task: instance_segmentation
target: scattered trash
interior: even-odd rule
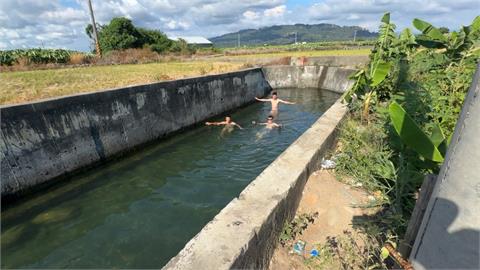
[[[324,169],[334,169],[336,166],[336,162],[332,159],[328,159],[326,160],[322,158],[321,164],[321,168]]]
[[[294,244],[293,248],[293,252],[299,254],[299,255],[303,255],[305,248],[306,243],[304,241],[300,240],[299,240]]]
[[[364,185],[360,182],[356,182],[354,186],[357,187],[361,187]]]
[[[310,256],[313,257],[318,257],[319,255],[319,251],[317,249],[313,248],[310,252]]]
[[[368,199],[371,201],[375,201],[376,199],[374,196],[370,195],[369,194]]]

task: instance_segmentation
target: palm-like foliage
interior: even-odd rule
[[[395,56],[395,52],[391,50],[392,46],[397,42],[397,37],[394,31],[396,27],[393,23],[390,22],[390,13],[385,13],[382,18],[379,32],[379,36],[373,50],[372,51],[370,64],[367,69],[358,71],[353,77],[356,81],[352,88],[344,94],[344,99],[349,103],[354,95],[358,96],[364,100],[364,116],[368,116],[369,106],[373,98],[377,97],[376,89],[385,79],[388,75],[393,65],[391,59]]]
[[[18,49],[14,50],[0,51],[0,65],[11,65],[18,62],[19,59],[23,58],[27,60],[32,63],[40,64],[53,63],[66,63],[69,61],[72,51],[61,49],[48,49],[35,48],[31,49]]]

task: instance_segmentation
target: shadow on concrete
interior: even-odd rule
[[[473,227],[477,224],[467,224],[461,221],[459,215],[459,208],[457,204],[449,200],[441,198],[437,198],[433,207],[433,210],[428,219],[427,227],[417,235],[416,241],[421,241],[418,248],[411,256],[416,263],[427,269],[480,269],[480,231],[473,229],[466,229],[467,226]],[[463,229],[455,229],[459,223],[462,224]],[[476,207],[472,204],[471,207]],[[436,211],[437,216],[433,211]]]
[[[436,198],[435,204],[433,208],[436,212],[425,213],[429,214],[427,226],[416,235],[416,241],[421,241],[418,248],[412,251],[411,255],[415,269],[480,269],[480,230],[465,228],[468,226],[473,227],[477,224],[468,224],[459,217],[459,208],[457,204],[449,200],[442,198]],[[372,223],[379,225],[382,231],[388,231],[387,224],[380,224],[375,222],[385,220],[386,210],[381,210],[372,215],[353,216],[352,223],[354,228],[371,233]],[[461,224],[462,229],[455,229]],[[471,207],[477,207],[472,204]],[[377,237],[383,237],[379,235]]]

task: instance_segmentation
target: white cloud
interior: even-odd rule
[[[188,29],[190,25],[186,22],[171,20],[164,25],[170,30],[183,30]]]
[[[252,11],[248,10],[244,12],[243,15],[245,18],[245,19],[249,20],[253,20],[259,18],[260,14],[257,12]]]
[[[285,12],[286,11],[286,7],[285,5],[281,5],[270,9],[266,9],[263,13],[265,16],[270,17],[278,17],[282,16]]]
[[[377,29],[380,18],[385,11],[391,11],[393,22],[400,28],[410,26],[413,18],[418,17],[431,22],[436,25],[457,28],[461,25],[469,24],[480,9],[480,0],[343,0],[317,0],[311,4],[299,4],[292,0],[245,0],[241,1],[221,0],[92,0],[97,21],[102,24],[108,23],[113,17],[122,16],[132,19],[135,25],[162,30],[173,36],[192,35],[200,35],[210,37],[247,28],[255,28],[278,24],[305,23],[335,23],[341,25],[357,25],[373,30]],[[35,47],[41,46],[50,47],[64,47],[72,49],[89,50],[89,41],[84,30],[90,19],[86,0],[78,0],[67,6],[64,1],[56,0],[0,0],[0,48]]]
[[[476,0],[460,0],[456,1],[442,0],[350,0],[344,1],[326,0],[319,3],[313,4],[307,11],[309,17],[312,22],[325,22],[341,24],[346,21],[350,24],[356,24],[373,30],[377,29],[382,14],[387,11],[391,12],[391,20],[400,28],[411,27],[411,23],[414,18],[422,18],[436,25],[450,27],[455,29],[464,24],[469,24],[477,14],[480,9],[480,1]]]

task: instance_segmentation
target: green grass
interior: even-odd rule
[[[204,61],[196,61],[194,62],[178,62],[124,65],[95,66],[44,70],[27,71],[17,72],[4,72],[0,73],[0,83],[2,87],[0,91],[0,104],[9,104],[18,103],[53,97],[125,86],[167,80],[210,74],[222,73],[240,69],[245,66],[240,63],[208,62]]]

